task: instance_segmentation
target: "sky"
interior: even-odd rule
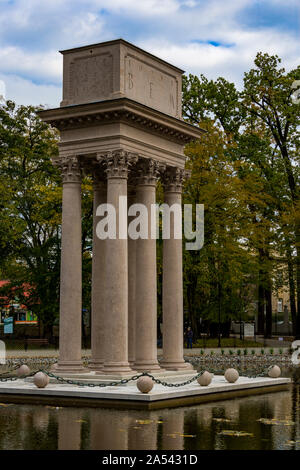
[[[58,50],[122,38],[193,74],[203,74],[211,80],[221,76],[241,87],[244,73],[252,67],[257,52],[261,51],[276,54],[282,59],[283,66],[288,70],[300,66],[300,0],[0,0],[0,95],[22,104],[45,105],[51,107],[59,106],[61,99],[62,75],[62,57]]]

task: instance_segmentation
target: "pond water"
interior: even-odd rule
[[[251,450],[294,449],[300,450],[300,385],[292,385],[288,391],[227,400],[194,406],[148,411],[122,410],[98,408],[79,408],[32,405],[0,404],[0,450],[9,449],[44,450],[48,449],[73,450],[85,449],[98,450],[178,450],[247,449]]]

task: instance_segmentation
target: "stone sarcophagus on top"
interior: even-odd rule
[[[63,99],[61,106],[107,100],[126,97],[174,117],[181,118],[181,98],[182,76],[183,71],[144,51],[122,40],[113,41],[75,49],[61,51],[64,57],[63,82]]]
[[[119,40],[62,51],[63,57],[63,99],[59,108],[42,111],[41,117],[59,129],[61,137],[60,144],[60,156],[75,154],[93,158],[94,154],[121,149],[139,154],[145,158],[151,158],[184,169],[185,160],[183,149],[186,143],[200,137],[201,130],[183,121],[181,111],[182,70],[123,40]]]

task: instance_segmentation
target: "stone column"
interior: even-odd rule
[[[61,266],[60,291],[60,316],[59,339],[59,359],[56,369],[60,372],[79,372],[86,371],[82,364],[81,355],[82,327],[82,259],[81,236],[81,171],[79,162],[76,156],[64,157],[57,163],[61,167],[63,179],[62,214]]]
[[[127,180],[129,167],[137,158],[133,155],[121,150],[110,153],[106,158],[107,171],[107,203],[111,205],[115,208],[116,218],[116,239],[107,238],[106,243],[106,316],[106,323],[104,343],[105,353],[103,373],[120,375],[132,372],[128,360],[128,260],[127,225],[127,207],[120,208],[120,197],[125,196],[127,199]],[[120,226],[119,221],[119,216],[123,217],[124,222],[123,227],[126,233],[122,235],[119,231]],[[120,212],[124,210],[123,214]]]
[[[133,366],[135,362],[136,346],[136,241],[130,237],[128,239],[128,358],[130,366]],[[136,202],[136,195],[135,188],[131,186],[128,189],[128,208]],[[128,223],[131,221],[132,217],[128,218]]]
[[[136,358],[134,368],[139,371],[154,371],[160,369],[157,359],[157,279],[156,256],[156,239],[151,237],[151,205],[156,204],[156,185],[159,169],[159,163],[152,160],[144,161],[137,183],[137,203],[144,205],[148,212],[148,232],[145,239],[141,238],[136,240],[136,342]]]
[[[107,193],[107,187],[106,182],[100,180],[102,176],[98,171],[93,171],[93,191],[94,195],[93,202],[93,247],[92,270],[92,297],[91,301],[92,307],[91,336],[91,344],[92,356],[89,366],[93,371],[102,370],[104,359],[104,341],[105,333],[106,313],[105,294],[106,290],[105,253],[105,241],[97,237],[96,228],[98,222],[100,218],[96,216],[97,207],[101,204],[106,203]]]
[[[163,359],[161,366],[168,370],[192,369],[192,366],[184,361],[183,356],[183,289],[182,266],[182,239],[175,239],[174,234],[174,214],[171,210],[170,219],[170,239],[163,239]],[[171,168],[165,172],[164,181],[164,195],[165,202],[170,208],[174,204],[182,205],[181,197],[182,189],[182,183],[184,175],[184,171],[176,168]]]

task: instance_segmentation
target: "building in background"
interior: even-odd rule
[[[30,311],[25,305],[20,304],[17,296],[12,300],[10,300],[6,297],[0,297],[0,324],[4,324],[4,318],[7,318],[13,316],[15,325],[21,324],[27,325],[37,325],[38,323],[37,316]],[[10,282],[7,280],[2,280],[0,283],[0,288],[4,286]],[[26,291],[24,291],[24,296],[26,296]]]

